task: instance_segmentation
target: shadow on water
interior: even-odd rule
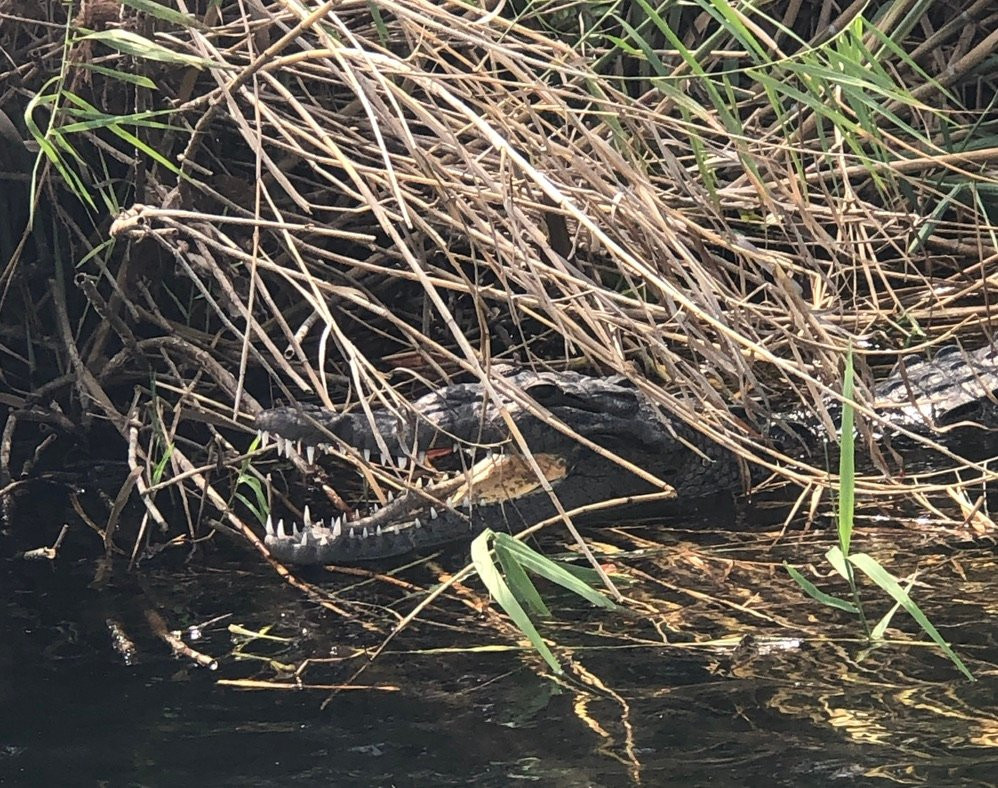
[[[559,618],[546,627],[568,672],[563,680],[541,675],[538,660],[486,625],[471,603],[456,594],[394,641],[355,681],[367,689],[298,691],[283,667],[326,656],[298,674],[306,685],[335,685],[350,679],[365,660],[357,655],[382,643],[383,631],[363,621],[347,621],[305,599],[250,557],[225,565],[216,554],[203,566],[157,567],[154,562],[133,573],[116,567],[111,583],[94,588],[94,562],[68,553],[53,564],[6,559],[0,651],[0,781],[5,784],[408,785],[507,785],[516,780],[546,785],[707,784],[811,785],[876,783],[990,785],[998,772],[993,550],[940,543],[938,535],[869,526],[859,546],[879,556],[899,574],[919,568],[915,597],[980,679],[971,685],[934,649],[916,644],[918,629],[899,615],[888,637],[897,641],[872,650],[859,640],[853,622],[804,598],[782,570],[782,559],[816,563],[831,541],[830,534],[789,534],[771,550],[772,534],[691,533],[642,529],[613,529],[596,534],[603,545],[633,549],[654,532],[656,547],[618,560],[629,602],[621,614],[596,613],[548,589]],[[430,589],[438,578],[430,562],[411,570],[406,589],[320,573],[310,579],[378,612],[405,614],[415,603],[412,588]],[[216,619],[192,645],[220,662],[214,672],[175,658],[144,622],[148,607],[177,629]],[[130,666],[112,646],[107,621],[114,620],[136,641],[137,659]],[[245,691],[217,683],[220,679],[265,681],[281,690]],[[283,640],[242,642],[229,625],[270,632]],[[871,607],[887,606],[871,592]]]

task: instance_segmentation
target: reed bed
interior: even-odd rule
[[[111,555],[117,518],[133,492],[143,503],[147,527],[125,550],[135,559],[151,544],[198,540],[209,525],[236,530],[262,550],[250,511],[263,474],[248,452],[252,414],[277,398],[404,408],[412,393],[456,378],[504,383],[490,372],[496,362],[624,374],[667,411],[751,461],[803,486],[807,502],[836,482],[833,472],[775,453],[757,438],[771,414],[789,406],[816,413],[830,431],[845,352],[856,355],[860,422],[870,438],[870,371],[957,341],[971,349],[989,341],[996,266],[996,20],[993,3],[971,3],[957,19],[946,2],[853,4],[644,3],[392,2],[82,3],[67,19],[64,5],[0,0],[0,108],[10,120],[3,166],[10,231],[1,237],[3,402],[10,407],[0,453],[7,491],[37,457],[19,455],[12,437],[43,445],[29,423],[45,422],[67,437],[108,422],[132,471],[108,512],[95,516]],[[956,458],[941,451],[934,473],[898,475],[890,457],[874,451],[884,472],[857,478],[859,496],[937,495],[949,488]],[[960,476],[966,488],[992,473],[976,464]]]

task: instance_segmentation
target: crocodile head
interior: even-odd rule
[[[694,452],[656,406],[620,378],[593,378],[570,372],[527,372],[508,376],[506,392],[490,399],[480,383],[448,385],[417,400],[404,411],[375,410],[338,414],[319,407],[278,408],[261,412],[256,423],[264,442],[274,439],[281,454],[297,453],[311,464],[335,447],[354,459],[373,492],[350,513],[314,522],[306,510],[304,522],[289,527],[268,525],[266,543],[275,558],[293,564],[346,563],[383,558],[473,536],[487,527],[516,531],[557,514],[553,493],[565,510],[662,489],[625,468],[606,453],[632,464],[683,493],[716,492],[721,478],[729,490],[736,484],[731,464],[721,456]],[[513,425],[530,451],[527,457],[520,441],[511,439]],[[702,485],[705,475],[715,480]]]

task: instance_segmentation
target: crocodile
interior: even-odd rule
[[[392,557],[475,536],[486,528],[514,532],[567,511],[627,501],[655,490],[682,503],[738,494],[756,477],[729,451],[680,420],[672,419],[625,378],[589,376],[572,371],[525,371],[496,373],[488,394],[482,383],[455,383],[426,394],[404,409],[338,413],[313,405],[284,406],[262,411],[255,420],[264,448],[273,440],[279,453],[313,465],[324,453],[336,451],[351,457],[364,472],[373,494],[365,504],[328,519],[312,518],[306,506],[301,524],[267,521],[265,543],[275,559],[292,564],[349,564]],[[884,430],[912,435],[965,435],[959,425],[998,427],[998,349],[991,345],[968,352],[954,346],[941,349],[933,358],[904,358],[892,375],[874,387],[872,405]],[[826,432],[817,420],[795,413],[772,419],[773,426],[758,437],[786,453],[798,455],[821,446]]]

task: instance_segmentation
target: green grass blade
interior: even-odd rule
[[[971,681],[976,680],[961,660],[943,638],[897,580],[872,557],[863,552],[849,556],[849,561],[882,589],[892,596],[912,617],[933,641],[939,646],[958,669]]]
[[[57,79],[53,78],[34,96],[29,101],[23,113],[25,126],[39,147],[40,153],[46,157],[72,192],[95,211],[99,209],[90,195],[89,190],[77,174],[72,170],[60,151],[69,147],[70,156],[75,154],[71,147],[67,145],[56,131],[50,129],[43,131],[34,119],[34,113],[37,108],[44,107],[52,116],[56,112],[58,101],[58,94],[49,94],[45,92],[49,86],[57,83]],[[33,172],[32,193],[35,191],[33,179],[37,177],[38,165],[37,161]],[[35,202],[31,201],[31,221],[33,222]]]
[[[123,4],[132,7],[139,11],[177,26],[186,28],[205,29],[203,24],[191,15],[150,0],[122,0]]]
[[[807,594],[820,603],[855,615],[859,612],[855,605],[850,602],[823,592],[819,589],[805,577],[794,567],[784,561],[784,566],[790,575]]]
[[[528,546],[506,534],[496,533],[495,537],[497,548],[500,546],[516,559],[523,568],[535,573],[598,606],[610,610],[615,610],[616,606],[608,597],[585,583],[582,579],[568,571],[560,564],[540,554]]]
[[[163,477],[166,468],[173,454],[174,448],[172,443],[167,442],[163,455],[154,467],[151,475],[151,479],[154,485],[160,483]]]
[[[588,586],[598,588],[602,586],[602,576],[594,569],[588,566],[580,566],[573,564],[560,561],[555,561],[556,564],[570,574]],[[621,585],[630,585],[634,582],[631,577],[623,574],[610,572],[609,574],[616,584]]]
[[[882,640],[887,629],[897,612],[901,608],[900,602],[895,601],[894,605],[884,614],[871,631],[871,639],[876,640]],[[909,582],[904,589],[905,593],[910,594],[910,590],[914,582]]]
[[[74,43],[82,41],[97,41],[115,50],[138,58],[201,69],[222,68],[230,68],[229,66],[211,61],[204,58],[177,52],[139,35],[123,29],[112,29],[90,33],[77,38]]]
[[[266,523],[266,509],[261,509],[247,496],[240,492],[234,492],[234,498],[244,504],[253,514],[261,524]]]
[[[489,539],[498,536],[490,530],[486,530],[472,541],[471,552],[472,563],[483,583],[495,600],[557,675],[563,672],[558,662],[543,640],[527,614],[501,576],[489,550]]]
[[[697,4],[713,16],[727,33],[733,36],[745,49],[755,62],[765,63],[769,61],[769,54],[763,46],[745,25],[740,15],[727,0],[703,0]]]
[[[139,74],[134,74],[104,67],[91,63],[79,63],[78,67],[97,74],[113,79],[151,90],[157,90],[156,83],[147,76]]]
[[[527,607],[531,614],[545,618],[549,618],[551,613],[525,571],[516,558],[506,547],[496,540],[494,544],[495,553],[512,593]]]
[[[270,509],[261,480],[245,472],[240,474],[237,480],[234,497],[243,503],[257,518],[261,524],[265,523]],[[252,499],[243,492],[243,488],[248,488],[252,494]]]
[[[712,104],[727,130],[733,132],[741,132],[741,124],[729,105],[721,96],[710,76],[691,51],[687,49],[681,40],[655,8],[645,0],[636,0],[649,19],[676,50],[692,72],[701,80],[699,84],[708,94]],[[620,21],[630,33],[634,33],[633,29],[621,18]],[[639,35],[636,39],[640,47],[643,43]],[[659,60],[659,65],[664,71],[664,66]]]
[[[851,575],[844,556],[840,547],[836,545],[830,548],[826,552],[824,557],[840,576],[846,581],[850,581]]]

